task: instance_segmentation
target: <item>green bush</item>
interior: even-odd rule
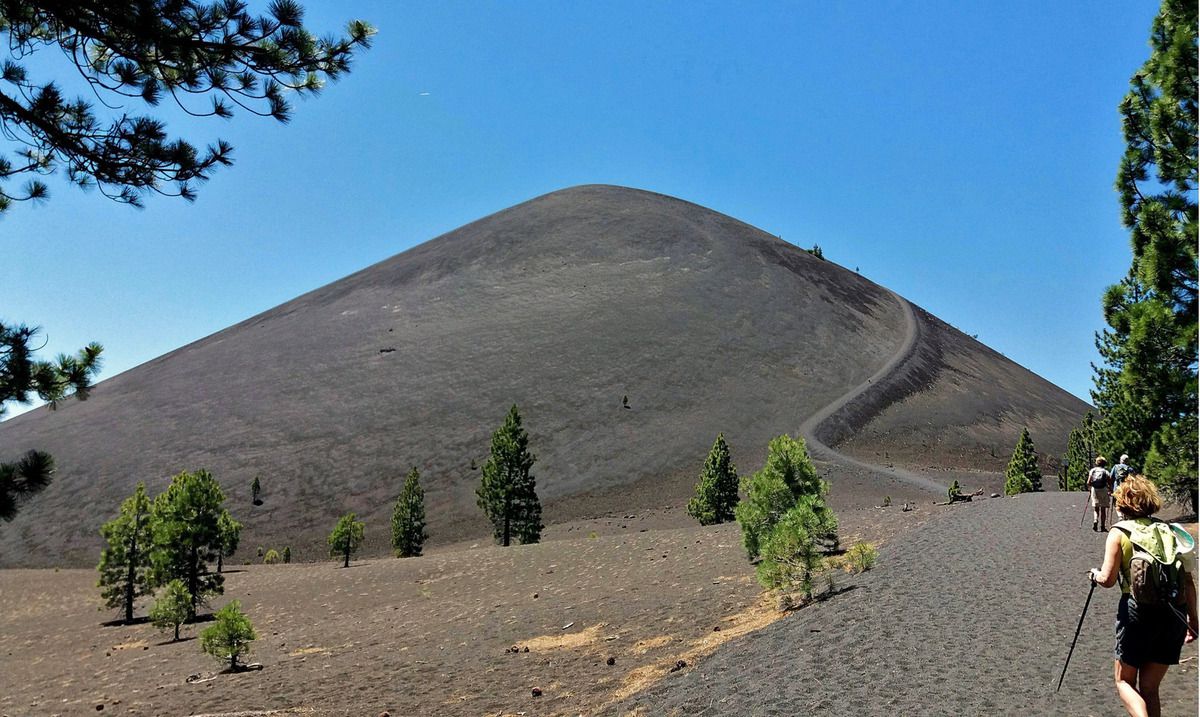
[[[877,563],[878,551],[874,545],[865,541],[860,541],[853,544],[847,551],[844,557],[843,564],[847,572],[860,573],[871,569]]]
[[[279,552],[272,548],[272,549],[267,550],[263,558],[263,564],[277,564],[281,562],[282,558]]]
[[[290,546],[285,546],[282,556],[284,564],[290,564],[292,555],[291,554]]]
[[[257,636],[248,618],[241,612],[239,601],[234,600],[215,613],[215,623],[201,633],[201,646],[204,652],[223,662],[228,660],[230,671],[239,670],[239,659],[249,652],[250,644]]]

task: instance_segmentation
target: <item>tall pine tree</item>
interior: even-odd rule
[[[1041,490],[1041,474],[1038,462],[1038,457],[1027,429],[1023,428],[1006,470],[1005,494],[1011,496],[1016,494]]]
[[[1096,338],[1105,366],[1098,369],[1092,399],[1103,415],[1105,447],[1135,456],[1144,452],[1143,469],[1172,498],[1197,504],[1197,200],[1197,6],[1194,0],[1163,0],[1150,34],[1151,56],[1131,79],[1131,89],[1119,105],[1126,145],[1116,179],[1124,224],[1130,231],[1133,258],[1127,276],[1104,293],[1103,308],[1108,328]]]
[[[122,609],[125,622],[132,622],[136,598],[152,593],[151,566],[150,556],[153,546],[152,505],[143,483],[138,483],[134,494],[123,502],[118,516],[101,527],[100,532],[106,544],[97,567],[100,574],[97,586],[102,589],[101,595],[106,607]]]
[[[1059,489],[1072,491],[1086,489],[1086,477],[1097,455],[1101,455],[1099,445],[1099,426],[1093,414],[1089,410],[1078,425],[1068,436],[1067,453],[1064,459],[1064,478]]]
[[[181,580],[191,597],[189,619],[195,617],[198,606],[204,603],[210,595],[223,593],[224,575],[209,571],[209,564],[218,561],[222,547],[221,516],[226,513],[223,507],[224,495],[216,481],[207,470],[184,472],[174,476],[168,489],[154,500],[152,511],[154,529],[153,580],[155,586],[164,586],[174,579]]]
[[[536,491],[535,479],[530,470],[536,459],[528,448],[528,436],[523,427],[518,407],[513,405],[507,415],[503,425],[494,432],[491,441],[491,454],[482,469],[481,483],[476,492],[478,505],[492,522],[495,540],[501,545],[508,546],[514,539],[523,544],[539,542],[543,526],[541,520],[541,507]]]
[[[695,497],[690,500],[687,506],[688,514],[699,521],[701,525],[710,525],[728,522],[734,519],[734,510],[738,502],[739,479],[723,434],[719,434],[706,459],[697,484]]]
[[[401,492],[396,501],[392,518],[392,545],[398,557],[416,557],[421,555],[424,542],[428,536],[425,530],[424,492],[419,482],[419,472],[415,466],[408,473]]]

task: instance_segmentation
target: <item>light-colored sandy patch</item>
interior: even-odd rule
[[[292,708],[261,710],[256,710],[229,712],[209,713],[195,715],[192,717],[269,717],[275,715],[291,715],[295,714],[314,715],[319,713],[316,709],[309,707],[294,707]]]
[[[636,654],[642,655],[649,651],[670,643],[674,638],[670,635],[663,635],[639,641],[634,645],[633,650]]]
[[[144,640],[138,640],[114,645],[110,648],[114,651],[123,650],[140,649],[148,646],[148,642]]]
[[[779,611],[768,596],[764,595],[744,611],[727,617],[723,620],[727,625],[690,643],[679,653],[658,662],[636,668],[628,673],[609,701],[608,706],[623,701],[659,682],[682,660],[689,668],[699,660],[711,654],[724,643],[760,629],[782,618],[785,614]],[[665,645],[672,641],[671,635],[640,641],[634,649],[643,654],[651,648]]]
[[[291,656],[299,656],[313,654],[327,653],[328,649],[323,647],[313,646],[297,648],[288,654]]]
[[[599,623],[578,632],[554,634],[536,637],[521,641],[517,644],[522,648],[527,647],[531,650],[537,650],[575,648],[593,644],[600,640],[602,629],[607,627],[607,623]]]

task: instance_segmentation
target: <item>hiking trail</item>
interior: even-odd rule
[[[799,430],[813,458],[845,464],[888,476],[935,494],[945,495],[946,486],[925,476],[905,469],[866,462],[841,453],[824,443],[817,434],[825,422],[856,401],[870,401],[873,395],[884,391],[886,380],[914,356],[920,331],[918,320],[910,302],[897,294],[884,288],[901,307],[904,318],[905,330],[904,338],[897,350],[873,375],[812,415],[802,423]]]

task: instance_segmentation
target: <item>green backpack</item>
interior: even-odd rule
[[[1127,520],[1113,526],[1127,536],[1131,549],[1127,573],[1123,571],[1120,577],[1140,609],[1154,609],[1168,606],[1175,607],[1183,600],[1183,555],[1194,549],[1194,541],[1189,534],[1180,527],[1157,520],[1146,522]]]

